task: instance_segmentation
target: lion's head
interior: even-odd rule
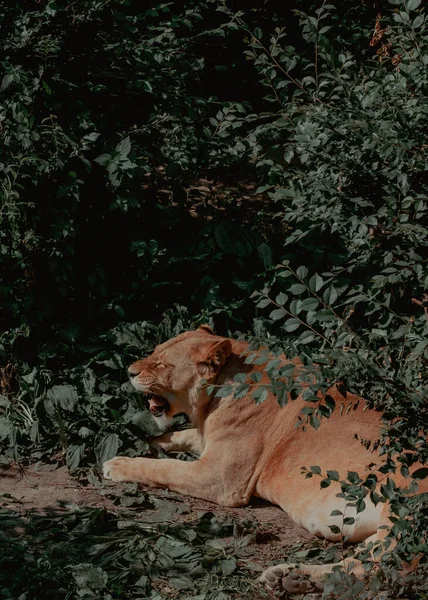
[[[232,352],[232,342],[227,338],[216,336],[210,327],[202,324],[196,331],[186,332],[158,346],[152,354],[144,359],[136,361],[128,369],[132,383],[137,390],[142,392],[149,397],[149,409],[160,427],[165,430],[171,422],[173,416],[180,413],[185,414],[195,423],[197,401],[200,395],[200,382],[202,378],[210,383],[214,382],[220,370]]]

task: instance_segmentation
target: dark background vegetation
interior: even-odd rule
[[[416,459],[426,462],[427,263],[427,143],[428,25],[421,0],[323,2],[319,0],[268,1],[137,3],[124,0],[0,3],[2,82],[0,116],[0,230],[1,390],[0,441],[4,460],[64,460],[72,471],[95,466],[117,451],[144,454],[153,425],[126,380],[126,364],[152,349],[157,342],[201,322],[211,322],[220,335],[248,334],[255,348],[260,341],[289,355],[299,354],[309,370],[314,362],[323,366],[323,374],[311,392],[315,407],[302,417],[316,428],[324,414],[314,393],[336,383],[365,397],[390,419],[389,438],[383,441],[385,482],[380,495],[361,480],[343,480],[343,489],[353,502],[369,494],[378,501],[392,498],[397,521],[391,534],[400,540],[384,576],[396,597],[410,593],[399,577],[393,556],[410,557],[426,551],[427,508],[422,497],[412,501],[392,484],[396,468],[406,475]],[[411,586],[413,597],[424,598],[423,575]],[[276,390],[281,403],[294,394],[292,383]],[[357,597],[376,597],[379,579]],[[352,585],[337,575],[336,588]],[[259,390],[254,400],[262,401],[267,390]],[[274,383],[279,374],[273,366],[269,372]]]

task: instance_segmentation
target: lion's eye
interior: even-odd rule
[[[161,363],[158,363],[156,366],[156,368],[165,368],[165,365]]]

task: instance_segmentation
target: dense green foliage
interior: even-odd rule
[[[114,515],[100,508],[92,509],[66,505],[61,512],[40,515],[29,511],[23,515],[19,510],[0,509],[1,538],[6,550],[0,554],[0,592],[3,598],[12,599],[29,597],[33,600],[60,600],[73,597],[89,600],[111,600],[115,598],[150,598],[161,600],[165,597],[188,598],[210,598],[214,600],[227,600],[229,592],[254,600],[267,597],[260,584],[255,585],[250,543],[254,537],[251,524],[218,518],[208,511],[183,523],[176,521],[177,516],[188,517],[189,505],[170,493],[167,497],[138,491],[136,485],[125,485],[120,499],[119,512]],[[209,596],[197,594],[213,587],[216,591]],[[70,581],[74,594],[70,595]]]
[[[152,425],[140,400],[126,380],[125,366],[161,340],[209,319],[220,334],[247,333],[255,348],[254,361],[267,362],[257,351],[259,341],[268,344],[272,350],[300,356],[318,382],[306,392],[314,407],[301,417],[315,427],[335,406],[319,407],[317,392],[335,384],[359,394],[386,413],[389,437],[383,441],[385,480],[380,497],[364,474],[349,474],[342,484],[344,494],[362,507],[367,493],[378,502],[390,498],[396,518],[392,533],[399,541],[381,578],[374,578],[372,587],[354,588],[345,576],[333,576],[331,586],[343,598],[399,597],[404,593],[393,557],[426,553],[427,507],[422,497],[410,498],[393,485],[394,470],[407,474],[416,458],[427,463],[426,425],[427,415],[428,302],[427,233],[428,22],[421,0],[392,0],[369,7],[357,0],[334,4],[313,0],[296,0],[278,11],[274,2],[182,2],[145,7],[125,0],[0,4],[3,32],[0,47],[2,69],[1,146],[0,270],[2,383],[0,438],[5,458],[50,460],[59,448],[71,470],[98,463],[117,452],[145,454]],[[294,397],[296,387],[273,361],[266,365],[280,403]],[[262,402],[268,391],[259,386],[254,399]],[[238,395],[248,390],[245,380],[237,380]],[[423,573],[412,587],[422,591]]]

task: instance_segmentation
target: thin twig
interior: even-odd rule
[[[415,304],[423,308],[426,319],[428,323],[428,293],[424,293],[421,300],[412,297],[411,301]]]

